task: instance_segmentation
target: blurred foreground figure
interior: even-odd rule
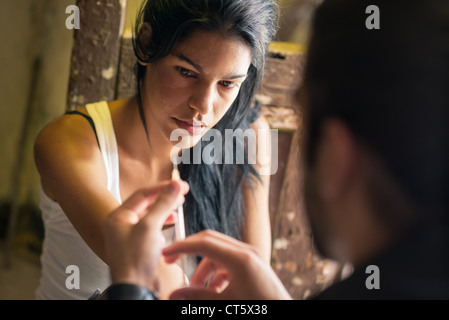
[[[351,262],[357,270],[351,277],[322,294],[321,298],[349,298],[353,299],[374,298],[388,299],[393,298],[428,299],[449,298],[449,209],[448,158],[449,150],[449,3],[445,1],[359,1],[334,0],[325,2],[316,15],[304,83],[301,94],[306,119],[305,160],[306,205],[318,249],[324,256]],[[365,12],[369,5],[376,5],[379,13],[379,29],[370,29],[366,26],[375,16]],[[374,272],[370,265],[377,267],[378,274],[377,285]]]

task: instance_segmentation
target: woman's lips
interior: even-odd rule
[[[181,120],[174,118],[175,121],[179,128],[186,130],[190,135],[199,135],[204,131],[206,127],[203,123],[198,121],[194,121],[190,122]]]

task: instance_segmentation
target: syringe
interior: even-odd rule
[[[175,237],[176,241],[184,240],[185,238],[185,224],[184,217],[183,204],[182,203],[178,203],[177,212],[177,217],[175,225]],[[184,285],[188,286],[188,283],[185,270],[185,258],[186,257],[182,256],[180,261],[183,274],[182,276]],[[172,173],[172,179],[175,180],[179,181],[181,180],[179,171],[176,163],[174,161],[174,165]]]

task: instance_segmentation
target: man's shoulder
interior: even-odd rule
[[[428,227],[410,234],[401,241],[367,263],[355,269],[349,277],[337,283],[315,296],[314,299],[339,300],[444,300],[449,299],[449,258],[447,241],[448,237],[443,230],[447,226]]]

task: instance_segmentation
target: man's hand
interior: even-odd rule
[[[118,208],[111,213],[107,218],[104,225],[106,250],[113,283],[131,283],[143,286],[154,291],[159,291],[158,275],[156,273],[163,245],[165,241],[162,231],[164,223],[170,218],[179,202],[184,202],[184,196],[189,190],[188,183],[176,181],[166,181],[154,187],[137,191]]]
[[[203,300],[201,299],[212,300],[216,299],[237,300],[289,300],[291,297],[269,264],[265,262],[254,247],[223,234],[213,231],[204,231],[187,237],[184,241],[177,242],[163,249],[163,254],[167,263],[174,263],[181,254],[189,254],[200,255],[204,257],[191,280],[191,287],[177,290],[171,294],[170,299]],[[208,281],[213,277],[212,283]]]

